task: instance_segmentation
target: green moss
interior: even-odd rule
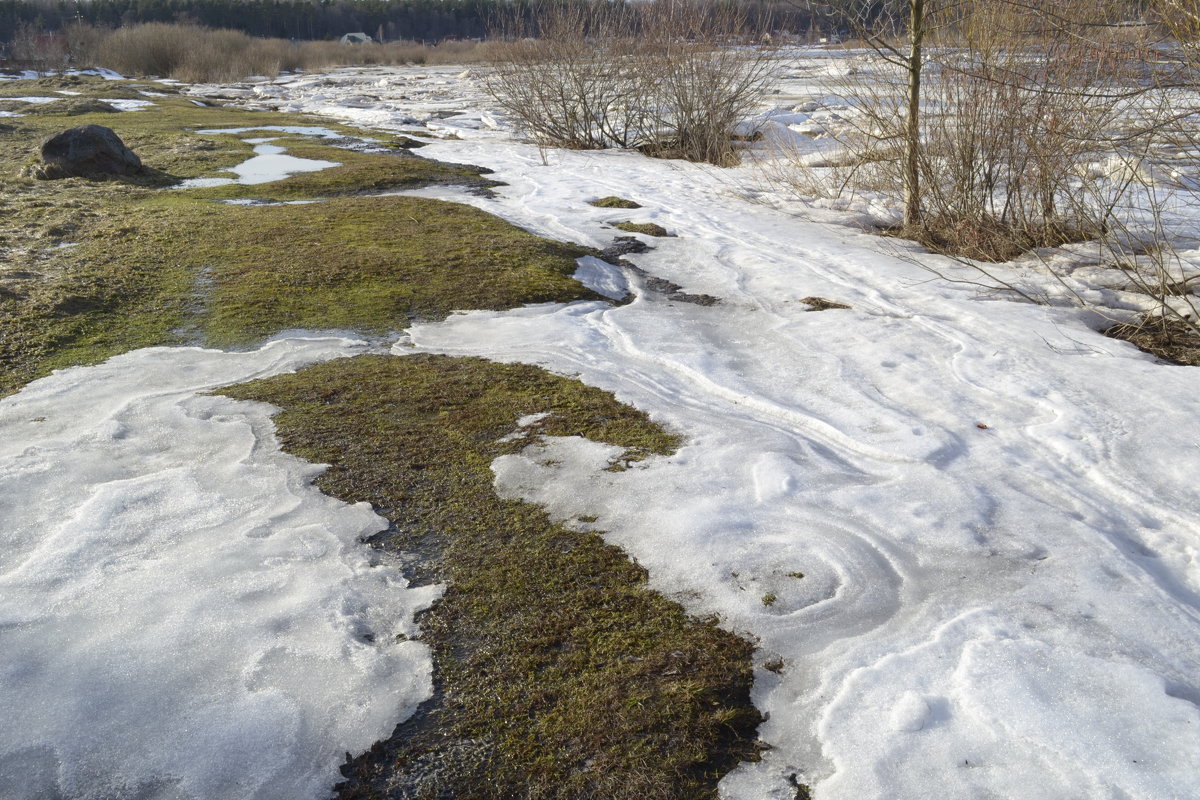
[[[632,209],[642,208],[642,206],[634,201],[616,196],[607,196],[596,200],[588,201],[590,205],[603,208]]]
[[[667,237],[672,236],[666,229],[661,226],[654,223],[635,223],[631,221],[624,221],[614,225],[614,227],[625,232],[641,234],[656,237]]]
[[[189,341],[214,346],[247,345],[287,328],[348,329],[374,334],[405,328],[413,319],[440,319],[457,309],[508,309],[525,303],[600,298],[570,278],[581,249],[535,237],[490,215],[466,206],[419,198],[346,198],[317,204],[244,207],[153,196],[129,200],[96,218],[81,210],[27,208],[31,220],[45,209],[45,231],[67,228],[78,246],[59,251],[51,248],[58,237],[47,237],[36,266],[53,274],[34,281],[29,296],[1,296],[0,392],[56,367],[93,362],[138,346]]]
[[[716,780],[739,761],[755,757],[754,730],[761,719],[749,702],[752,646],[705,621],[688,618],[678,606],[647,590],[645,572],[595,535],[555,524],[537,507],[496,497],[489,463],[498,455],[520,449],[525,441],[500,442],[521,416],[548,411],[537,432],[552,435],[581,435],[629,448],[626,459],[669,453],[679,442],[609,395],[532,367],[424,355],[346,359],[223,391],[233,397],[267,401],[284,409],[275,419],[284,448],[306,459],[333,465],[318,481],[323,490],[349,502],[368,501],[394,524],[380,544],[400,552],[424,552],[424,575],[448,584],[444,599],[420,620],[425,637],[434,649],[439,698],[395,737],[347,765],[342,798],[402,796],[473,798],[716,798]]]
[[[295,200],[441,182],[484,184],[476,168],[446,165],[404,154],[355,152],[301,137],[281,137],[294,155],[342,162],[342,166],[258,186],[194,190],[170,189],[178,178],[211,175],[249,157],[253,146],[232,134],[197,134],[198,129],[311,124],[359,137],[365,133],[310,117],[198,107],[184,97],[155,98],[155,108],[137,112],[13,118],[0,137],[0,151],[8,170],[0,195],[0,396],[55,368],[95,362],[131,349],[158,344],[247,345],[286,328],[347,329],[376,334],[405,327],[413,318],[438,319],[456,309],[506,309],[530,302],[599,299],[570,278],[582,249],[537,238],[483,212],[465,206],[424,199],[348,197],[309,205],[239,207],[212,201],[223,196]],[[92,122],[112,127],[143,160],[148,172],[130,181],[33,180],[23,173],[36,159],[41,140],[55,131]],[[44,94],[48,88],[16,80],[3,88],[17,94]],[[121,89],[84,81],[70,84],[72,90]]]

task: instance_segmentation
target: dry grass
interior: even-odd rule
[[[257,75],[273,77],[284,71],[301,69],[314,70],[353,65],[456,64],[478,63],[495,59],[503,45],[491,42],[458,41],[427,45],[409,41],[355,45],[321,41],[293,42],[281,39],[255,38],[234,30],[215,30],[192,24],[145,23],[109,31],[85,25],[74,25],[68,33],[68,43],[73,63],[108,68],[126,75],[169,77],[189,82],[230,82]]]
[[[1160,316],[1145,317],[1136,323],[1122,323],[1108,328],[1104,333],[1109,337],[1130,342],[1143,351],[1151,354],[1166,362],[1179,365],[1200,366],[1200,336],[1194,324]]]

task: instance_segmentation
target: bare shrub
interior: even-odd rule
[[[1064,0],[1053,14],[1038,4],[977,0],[925,4],[919,65],[878,35],[882,66],[867,84],[854,75],[838,83],[836,90],[856,109],[850,130],[840,135],[851,165],[873,165],[846,175],[844,187],[853,190],[861,177],[903,189],[904,221],[895,231],[945,253],[983,260],[1007,260],[1028,249],[1095,237],[1107,229],[1112,207],[1081,201],[1079,165],[1099,154],[1139,150],[1154,130],[1153,120],[1132,128],[1124,123],[1130,105],[1154,90],[1144,79],[1146,45],[1139,38],[1101,35],[1113,25],[1103,5],[1081,0]],[[913,69],[921,71],[915,95]]]
[[[94,67],[100,65],[101,61],[100,57],[102,44],[109,34],[110,30],[93,26],[82,22],[75,22],[68,25],[64,31],[72,65],[78,68]]]
[[[189,82],[211,82],[234,81],[253,75],[276,76],[281,68],[282,57],[278,45],[289,46],[276,40],[256,40],[241,32],[229,30],[209,30],[198,36],[194,47],[185,53],[181,61],[170,73],[172,77]]]
[[[191,24],[149,23],[108,31],[81,24],[70,27],[67,36],[74,63],[103,66],[128,75],[155,75],[193,82],[234,82],[252,75],[277,76],[281,71],[326,69],[334,66],[479,63],[494,57],[495,46],[471,41],[445,42],[435,46],[403,41],[386,44],[351,45],[338,42],[291,42],[286,40],[256,38],[234,30],[214,30]]]
[[[722,164],[735,161],[734,127],[758,101],[774,73],[774,62],[767,48],[732,45],[744,30],[744,18],[735,7],[658,0],[633,7],[603,3],[556,5],[541,8],[532,25],[511,25],[507,34],[516,40],[506,49],[487,85],[495,100],[539,143],[575,148],[638,147],[651,154]]]
[[[206,29],[192,25],[172,25],[160,23],[149,23],[117,29],[105,39],[100,48],[99,58],[103,66],[125,75],[152,76],[169,77],[182,65],[190,50],[197,47]]]
[[[631,15],[621,6],[572,4],[546,7],[531,24],[519,19],[509,22],[508,34],[513,40],[487,81],[488,90],[506,112],[515,118],[526,133],[541,143],[580,149],[633,146],[652,118],[652,98],[646,94],[646,82],[636,74],[638,63],[632,58],[635,48]]]

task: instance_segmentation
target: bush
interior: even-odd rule
[[[894,231],[946,254],[1000,262],[1030,249],[1095,237],[1110,227],[1114,198],[1102,198],[1084,186],[1086,165],[1116,152],[1125,156],[1144,150],[1153,125],[1139,125],[1129,106],[1149,96],[1143,73],[1148,60],[1145,43],[1135,37],[1100,37],[1094,32],[1106,30],[1106,10],[1087,0],[1063,0],[1057,14],[1046,13],[1036,4],[977,0],[948,6],[925,18],[926,36],[938,35],[934,48],[925,48],[920,64],[919,121],[914,129],[910,103],[912,67],[879,39],[880,58],[865,66],[872,72],[869,84],[854,75],[838,79],[836,89],[854,109],[852,129],[838,136],[846,152],[833,192],[875,191],[896,196],[903,190],[906,221]]]
[[[633,6],[571,4],[547,7],[536,17],[533,29],[521,24],[511,24],[506,34],[516,40],[508,47],[487,85],[496,101],[539,143],[581,149],[634,146],[650,154],[721,164],[736,162],[735,127],[759,101],[774,73],[773,53],[765,47],[733,47],[729,43],[745,32],[742,17],[733,6],[710,7],[660,0]]]
[[[447,64],[480,62],[494,57],[495,45],[471,41],[447,42],[435,46],[403,41],[385,44],[350,45],[337,42],[290,42],[286,40],[256,38],[234,30],[215,30],[192,24],[147,23],[110,31],[82,24],[72,25],[67,32],[67,47],[76,66],[102,66],[126,75],[169,77],[189,82],[201,83],[237,81],[253,75],[273,77],[284,71],[355,65]],[[37,38],[29,34],[26,39],[33,43]]]

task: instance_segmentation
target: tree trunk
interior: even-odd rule
[[[910,0],[910,23],[909,27],[910,47],[908,62],[907,123],[905,137],[904,202],[904,225],[908,227],[919,223],[921,218],[920,185],[920,117],[922,50],[924,31],[924,0]]]

